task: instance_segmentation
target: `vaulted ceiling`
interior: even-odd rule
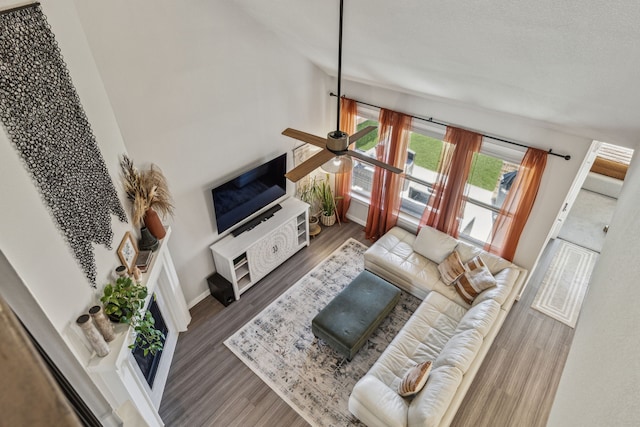
[[[475,107],[529,117],[589,138],[635,147],[640,139],[640,3],[636,0],[528,1],[524,0],[345,0],[345,19],[343,46],[343,78],[426,97],[437,97]],[[241,8],[330,75],[337,75],[337,59],[339,0],[234,0]]]

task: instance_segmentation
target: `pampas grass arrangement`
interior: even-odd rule
[[[167,182],[162,172],[156,165],[152,164],[148,170],[138,171],[129,157],[123,154],[120,164],[122,172],[123,183],[124,189],[128,199],[132,202],[132,218],[134,225],[142,225],[147,211],[152,209],[163,216],[170,215],[172,216],[174,207]]]

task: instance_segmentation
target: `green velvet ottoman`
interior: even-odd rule
[[[401,291],[393,285],[372,273],[366,270],[361,273],[323,309],[318,313],[312,321],[312,331],[315,336],[326,342],[329,346],[343,355],[350,361],[381,322],[390,312],[399,300]]]

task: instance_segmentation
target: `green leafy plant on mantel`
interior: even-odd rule
[[[143,350],[144,356],[150,353],[154,355],[163,348],[163,344],[164,334],[155,328],[155,320],[149,311],[143,311],[145,300],[148,294],[146,286],[136,283],[130,277],[119,277],[114,284],[107,284],[103,291],[103,295],[100,300],[103,304],[105,312],[112,321],[128,324],[132,326],[136,334],[136,340],[128,347],[132,349],[138,346]]]

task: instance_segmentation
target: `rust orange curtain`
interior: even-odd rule
[[[335,193],[337,197],[336,203],[337,207],[336,212],[342,222],[348,222],[346,215],[350,206],[351,196],[352,177],[351,170],[347,172],[339,173],[335,174]],[[340,130],[350,135],[355,134],[357,127],[357,101],[343,97],[341,97]],[[352,150],[354,144],[350,144]]]
[[[396,224],[400,206],[400,194],[405,174],[396,174],[375,166],[374,171],[370,204],[365,231],[365,236],[369,239],[375,241]],[[405,170],[404,169],[406,163],[412,117],[391,110],[381,109],[379,119],[379,141],[376,147],[376,159]]]
[[[522,161],[513,184],[494,223],[490,237],[484,248],[486,250],[512,262],[523,229],[527,221],[537,195],[547,159],[547,152],[529,147]]]
[[[474,132],[452,127],[447,127],[436,180],[429,201],[421,219],[419,228],[428,225],[457,238],[458,236],[459,223],[463,213],[464,203],[464,193],[474,155],[481,148],[482,135]]]

